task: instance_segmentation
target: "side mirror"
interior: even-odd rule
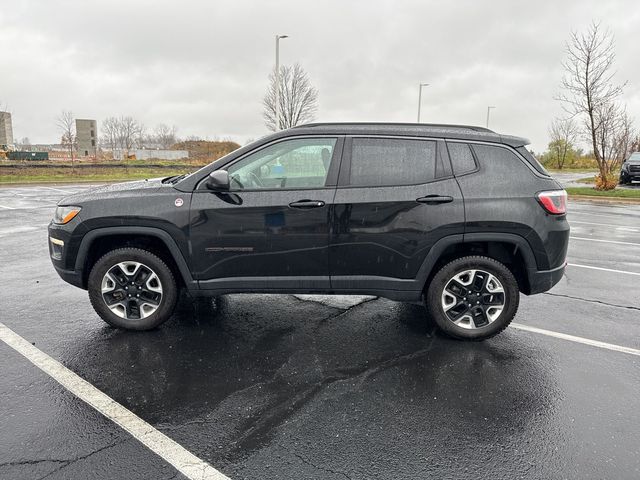
[[[228,172],[225,170],[217,170],[210,173],[208,178],[206,182],[207,189],[214,191],[228,191],[230,188],[230,180]]]

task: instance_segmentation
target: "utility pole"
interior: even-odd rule
[[[427,83],[420,83],[419,86],[419,92],[418,107],[417,122],[420,123],[421,115],[421,104],[422,88],[425,86],[429,86],[429,84]]]
[[[486,124],[486,128],[489,128],[490,110],[497,108],[494,106],[489,106],[487,107]]]
[[[275,92],[275,131],[280,131],[280,105],[279,101],[280,93],[280,83],[279,79],[280,75],[279,68],[279,43],[280,39],[288,38],[288,35],[275,35],[276,47],[276,51],[275,53],[276,57],[275,78],[275,83],[276,87]]]

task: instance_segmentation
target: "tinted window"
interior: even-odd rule
[[[533,154],[527,150],[525,146],[517,147],[517,151],[540,173],[546,176],[549,176],[549,174],[546,170]]]
[[[524,161],[508,148],[487,145],[473,144],[472,148],[483,170],[487,174],[487,178],[491,178],[496,179],[497,186],[503,178],[526,178],[527,173],[533,175],[530,169],[526,166]]]
[[[299,188],[319,188],[324,186],[337,138],[304,138],[284,141],[271,145],[245,157],[228,168],[232,189],[236,190],[249,189]]]
[[[448,142],[447,146],[455,175],[460,175],[472,171],[476,169],[476,164],[471,150],[468,144],[460,143]]]
[[[350,184],[356,186],[375,186],[406,185],[424,183],[434,179],[436,151],[436,142],[431,141],[404,139],[370,138],[353,138],[351,162]]]

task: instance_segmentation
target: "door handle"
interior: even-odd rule
[[[449,203],[453,201],[453,196],[442,196],[433,194],[422,197],[416,199],[416,202],[431,205],[446,203]]]
[[[325,203],[324,201],[303,199],[305,200],[300,200],[289,204],[290,208],[304,209],[308,209],[324,207]]]

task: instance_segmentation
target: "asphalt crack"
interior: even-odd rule
[[[97,449],[85,455],[80,456],[72,459],[60,460],[53,460],[51,461],[64,464],[62,465],[52,471],[41,477],[37,480],[42,480],[62,470],[75,463],[86,459],[92,456],[105,450],[109,449],[126,442],[129,439],[124,439]]]
[[[546,292],[543,294],[556,297],[565,298],[598,304],[611,307],[621,308],[633,310],[640,311],[640,307],[631,306],[625,305],[615,304],[593,299],[588,299],[580,297],[564,294],[560,294],[554,293]]]
[[[255,414],[254,418],[246,423],[242,433],[232,444],[230,451],[243,451],[252,450],[263,444],[265,439],[287,419],[300,410],[329,385],[339,382],[360,378],[356,386],[357,389],[361,389],[363,384],[374,375],[403,363],[423,356],[431,350],[436,337],[431,331],[430,341],[425,348],[385,360],[372,365],[347,367],[337,369],[324,373],[323,378],[319,381],[296,393],[283,395],[283,400],[262,411]],[[280,380],[286,383],[286,378]],[[278,392],[283,390],[275,388]]]

